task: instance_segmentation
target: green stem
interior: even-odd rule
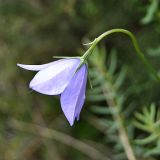
[[[122,33],[128,35],[130,38],[136,51],[137,55],[141,60],[146,67],[147,69],[152,75],[156,80],[160,81],[160,78],[158,74],[155,69],[154,69],[150,63],[145,57],[139,46],[137,41],[135,37],[130,31],[123,29],[112,29],[108,31],[107,31],[102,34],[97,38],[93,41],[93,43],[89,49],[88,49],[82,57],[84,60],[88,58],[92,53],[97,44],[105,37],[106,37],[111,34],[116,33]]]

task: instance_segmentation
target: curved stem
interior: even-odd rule
[[[147,69],[152,75],[156,80],[160,81],[160,78],[156,71],[145,57],[139,46],[137,41],[135,37],[130,31],[123,29],[112,29],[108,31],[107,31],[102,34],[97,38],[94,40],[92,45],[91,46],[85,53],[82,57],[84,59],[88,58],[89,54],[90,56],[96,46],[98,42],[99,43],[104,37],[106,37],[111,34],[116,33],[122,33],[128,35],[130,38],[136,51],[137,55],[141,60],[146,67]]]

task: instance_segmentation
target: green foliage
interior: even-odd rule
[[[156,13],[158,10],[159,0],[152,0],[151,3],[147,8],[147,12],[145,16],[142,20],[142,23],[146,24],[152,22],[154,18]]]
[[[160,112],[158,108],[157,111],[155,105],[151,105],[149,111],[145,106],[143,109],[143,113],[136,112],[135,116],[136,116],[137,120],[133,120],[130,116],[132,116],[133,109],[132,105],[126,103],[129,97],[130,92],[125,92],[125,88],[129,87],[125,85],[126,79],[129,81],[129,77],[126,74],[128,66],[124,65],[119,70],[118,68],[117,59],[117,55],[114,49],[107,55],[103,48],[101,49],[96,48],[94,52],[92,57],[91,62],[93,66],[92,70],[89,72],[92,78],[93,89],[89,90],[88,96],[89,100],[95,102],[91,109],[92,112],[100,116],[101,116],[96,124],[100,126],[96,128],[102,128],[107,131],[105,133],[106,137],[105,139],[107,144],[114,144],[113,150],[114,154],[113,158],[118,159],[124,159],[125,155],[124,153],[125,147],[122,140],[120,142],[119,140],[122,133],[118,131],[123,127],[119,123],[120,120],[126,129],[126,135],[125,135],[130,142],[131,147],[136,157],[143,158],[151,158],[152,156],[159,155],[160,144],[159,140],[160,132],[160,122],[159,118]],[[135,132],[135,127],[135,126],[143,131],[147,131],[149,134],[147,137],[143,136],[143,132],[139,133]],[[142,138],[134,140],[132,139],[136,136]],[[134,100],[130,100],[130,103],[133,103]],[[117,115],[119,115],[120,119],[117,119]],[[132,88],[132,92],[134,92],[134,88]],[[107,102],[107,106],[103,105]],[[100,103],[102,105],[94,105]],[[107,120],[103,117],[108,117]],[[147,148],[143,148],[147,145]]]
[[[117,131],[120,125],[118,121],[117,116],[118,115],[122,116],[123,110],[123,105],[125,101],[126,97],[126,95],[122,92],[121,88],[124,82],[126,73],[126,69],[125,64],[122,69],[117,69],[118,65],[117,54],[115,50],[111,50],[111,52],[107,54],[104,48],[100,49],[96,48],[91,59],[91,62],[93,66],[92,70],[90,71],[90,75],[92,78],[93,89],[90,90],[88,94],[88,98],[90,101],[94,101],[94,105],[92,106],[91,111],[103,117],[98,120],[98,125],[107,129],[105,133],[106,137],[104,137],[106,143],[108,144],[112,144],[113,146],[113,153],[114,153],[112,157],[115,159],[122,159],[126,158],[124,152],[123,146],[118,136]],[[101,103],[97,106],[95,106],[95,104],[99,104],[97,103]]]
[[[145,136],[144,136],[140,139],[135,140],[136,143],[143,146],[147,145],[148,146],[145,152],[144,151],[144,156],[146,156],[159,155],[160,145],[160,111],[158,107],[157,110],[154,104],[152,104],[149,109],[145,107],[143,109],[142,113],[138,113],[138,111],[135,115],[136,119],[134,122],[134,125],[141,130],[149,133],[149,135]]]

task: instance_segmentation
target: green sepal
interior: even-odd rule
[[[91,80],[89,74],[88,65],[87,61],[80,57],[80,61],[81,61],[76,70],[74,74],[75,75],[82,66],[83,65],[85,64],[87,66],[88,78],[91,89],[93,88],[92,85]]]
[[[80,63],[77,68],[74,74],[76,74],[83,64],[86,64],[85,60],[83,58],[79,57],[80,61]]]
[[[88,77],[90,88],[92,89],[93,88],[92,83],[89,72],[89,71],[88,67],[89,69],[88,64],[87,62],[85,63],[87,66]]]

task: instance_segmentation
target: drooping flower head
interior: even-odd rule
[[[85,94],[87,79],[87,68],[86,63],[82,64],[80,59],[78,58],[72,58],[70,59],[63,59],[53,62],[47,64],[39,65],[32,65],[16,64],[20,67],[27,70],[38,71],[38,72],[35,76],[31,81],[29,85],[30,88],[40,93],[48,95],[60,95],[61,106],[64,113],[71,126],[74,124],[75,119],[79,120],[79,116],[85,99]]]
[[[110,30],[105,32],[98,37],[94,39],[94,41],[84,44],[89,46],[88,50],[86,51],[82,57],[65,59],[60,60],[46,64],[40,65],[28,65],[18,64],[19,67],[29,70],[38,71],[38,72],[35,76],[30,83],[30,88],[40,93],[48,95],[60,95],[61,97],[61,106],[64,113],[70,124],[71,125],[73,125],[75,119],[79,120],[79,116],[85,99],[85,94],[87,79],[87,67],[85,63],[90,55],[94,52],[93,51],[98,43],[105,37],[109,36],[110,34],[117,33],[123,33],[129,36],[131,39],[135,48],[136,52],[138,56],[144,64],[146,68],[152,75],[156,80],[160,81],[160,77],[156,70],[155,70],[145,57],[143,53],[141,51],[139,47],[136,39],[134,35],[130,31],[123,29],[112,29]]]

